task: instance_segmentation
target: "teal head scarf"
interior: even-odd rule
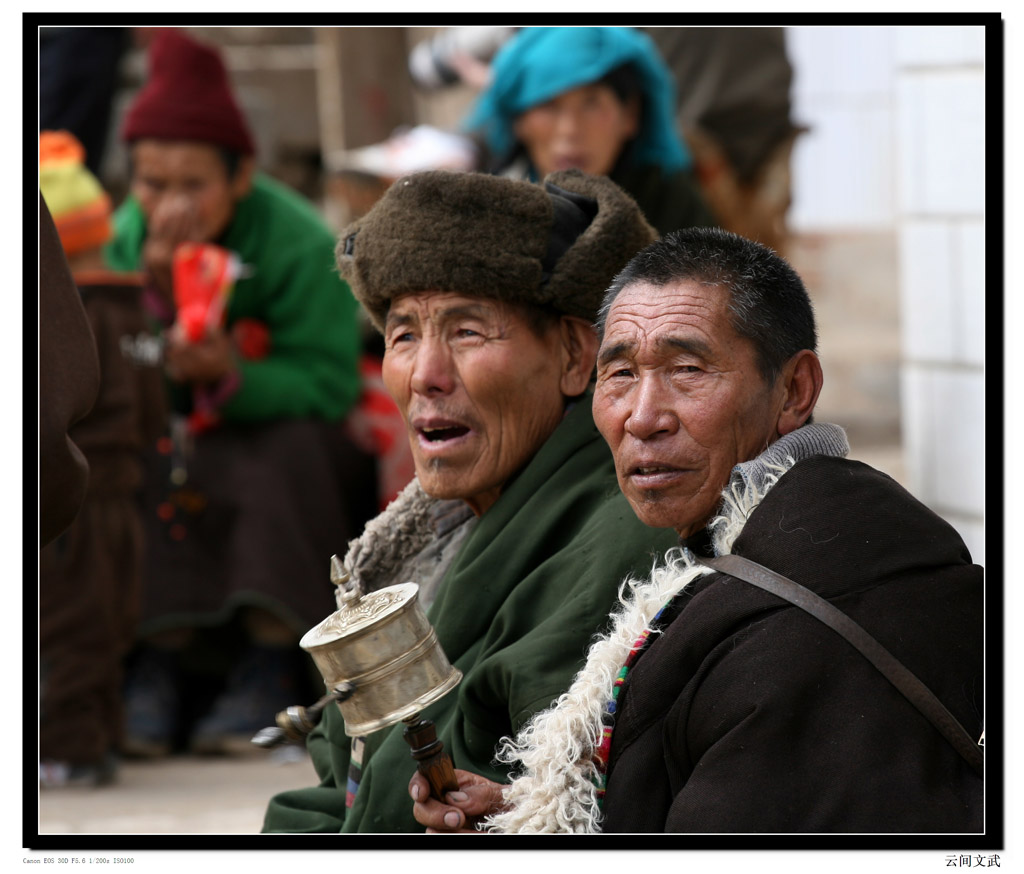
[[[464,123],[465,130],[481,134],[495,156],[510,155],[515,145],[513,122],[521,113],[568,90],[595,82],[623,64],[631,63],[639,75],[644,96],[644,113],[640,131],[633,142],[630,156],[632,164],[660,166],[667,173],[690,167],[690,157],[676,130],[674,122],[674,83],[654,44],[646,34],[632,28],[610,27],[540,27],[523,29],[504,45],[493,60],[491,85],[479,98]]]

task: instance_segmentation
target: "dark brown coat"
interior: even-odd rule
[[[860,653],[836,633],[804,611],[746,583],[718,574],[701,578],[691,594],[680,595],[666,617],[666,630],[633,665],[621,693],[609,764],[604,830],[614,832],[762,833],[767,832],[969,832],[982,830],[982,783],[947,742]],[[812,588],[860,623],[925,683],[975,738],[982,729],[983,574],[954,530],[885,475],[858,462],[820,457],[799,463],[779,481],[751,515],[733,550]]]
[[[89,481],[84,503],[70,527],[40,552],[40,757],[82,765],[96,763],[118,746],[122,727],[121,696],[122,660],[134,640],[140,602],[143,535],[136,495],[142,481],[142,452],[162,431],[165,413],[163,378],[156,358],[139,359],[148,334],[142,308],[139,277],[101,272],[75,276],[96,345],[100,367],[100,391],[93,409],[70,429],[71,437],[89,462]]]
[[[88,477],[88,465],[80,449],[68,435],[69,428],[89,411],[96,397],[99,384],[99,370],[94,342],[79,295],[74,283],[48,207],[40,194],[39,203],[39,416],[40,518],[40,546],[49,543],[70,524],[84,499]]]

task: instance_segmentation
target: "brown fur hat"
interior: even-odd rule
[[[608,284],[634,254],[658,237],[634,201],[624,191],[605,177],[592,177],[574,169],[550,174],[541,185],[484,174],[437,170],[416,173],[397,180],[369,212],[342,231],[336,253],[339,270],[380,331],[393,298],[418,291],[452,291],[518,303],[530,303],[593,321]]]

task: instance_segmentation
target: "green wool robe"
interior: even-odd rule
[[[425,710],[456,766],[504,782],[508,772],[491,762],[500,737],[514,734],[535,713],[548,707],[566,688],[583,663],[590,640],[602,628],[616,600],[619,584],[628,576],[645,577],[656,558],[678,542],[674,530],[648,528],[639,521],[618,489],[611,453],[593,423],[590,396],[575,405],[543,447],[478,522],[450,566],[428,615],[446,655],[465,675],[458,688]],[[284,792],[270,800],[263,832],[422,832],[414,819],[407,787],[415,766],[398,725],[367,736],[358,791],[351,810],[345,810],[351,746],[338,708],[331,706],[307,743],[321,783],[318,787]]]
[[[346,283],[339,278],[334,261],[334,237],[311,205],[290,189],[258,172],[248,195],[239,202],[227,230],[217,244],[237,253],[248,270],[248,276],[237,280],[229,300],[225,323],[229,329],[238,319],[251,318],[264,323],[270,332],[270,354],[262,360],[240,360],[241,387],[219,407],[224,422],[249,423],[305,418],[333,421],[341,419],[357,399],[360,389],[358,362],[361,346],[357,304]],[[139,270],[146,231],[145,218],[135,197],[128,197],[114,216],[114,238],[104,252],[108,264],[115,270]]]

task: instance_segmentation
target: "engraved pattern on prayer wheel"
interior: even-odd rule
[[[342,683],[354,684],[356,692],[338,704],[344,719],[346,734],[351,737],[363,736],[415,715],[455,687],[461,680],[463,674],[449,663],[418,601],[418,584],[407,582],[357,596],[305,634],[300,642],[300,647],[310,653],[330,691]]]

